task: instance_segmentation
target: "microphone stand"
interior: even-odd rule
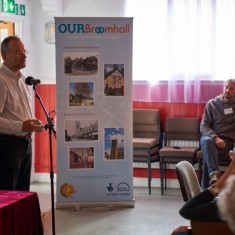
[[[45,129],[48,129],[49,131],[49,135],[50,153],[50,170],[51,188],[51,198],[52,216],[52,234],[55,235],[55,218],[54,201],[54,174],[53,170],[52,147],[52,139],[51,135],[53,132],[55,139],[56,137],[56,131],[55,131],[53,122],[48,113],[36,88],[36,85],[38,84],[33,84],[33,89],[35,92],[35,96],[39,101],[42,107],[47,118],[48,125],[45,125]]]

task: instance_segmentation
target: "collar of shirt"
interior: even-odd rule
[[[2,70],[11,76],[9,77],[12,78],[19,79],[23,76],[22,75],[21,71],[20,71],[16,73],[11,70],[3,63],[2,66]]]

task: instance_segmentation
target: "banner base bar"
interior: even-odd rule
[[[77,210],[75,209],[92,208],[97,208],[104,207],[109,209],[120,208],[125,208],[123,207],[130,208],[134,208],[135,206],[135,199],[131,200],[133,201],[129,201],[107,202],[73,202],[63,203],[57,202],[56,205],[56,209],[67,209],[71,208]]]

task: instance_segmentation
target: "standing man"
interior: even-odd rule
[[[44,125],[40,120],[35,119],[31,107],[31,103],[32,97],[30,92],[25,83],[25,78],[20,70],[26,67],[26,55],[27,53],[21,40],[15,36],[6,37],[1,44],[1,52],[3,63],[0,69],[0,190],[16,190],[29,191],[31,170],[32,154],[31,134],[34,132],[40,132],[44,130]]]
[[[220,173],[218,163],[219,158],[229,154],[229,151],[233,149],[235,141],[235,79],[228,79],[225,83],[223,93],[213,99],[209,100],[205,107],[204,113],[201,120],[200,129],[202,135],[200,141],[201,148],[203,155],[203,166],[202,187],[206,188],[216,182],[220,178]]]

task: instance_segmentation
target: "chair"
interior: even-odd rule
[[[199,148],[199,139],[200,135],[199,126],[199,119],[195,117],[167,117],[165,121],[164,140],[164,147],[160,149],[159,153],[160,155],[160,164],[161,186],[161,191],[163,196],[165,187],[166,190],[166,164],[175,164],[181,161],[186,160],[190,162],[193,166],[197,161],[196,155]],[[165,179],[165,185],[163,184]]]
[[[160,114],[159,110],[149,109],[133,109],[133,161],[136,162],[147,163],[148,171],[148,184],[149,194],[151,194],[151,184],[152,174],[151,163],[159,162],[159,158],[160,138],[161,134],[160,133]]]
[[[195,170],[191,163],[190,163],[187,161],[182,161],[178,163],[177,163],[175,168],[181,191],[183,198],[184,201],[186,202],[201,192],[201,190],[197,175]]]
[[[199,180],[200,186],[202,182],[202,176],[203,174],[207,174],[208,175],[204,177],[208,177],[208,185],[204,185],[204,187],[210,186],[209,185],[209,173],[207,172],[203,172],[202,168],[203,164],[203,155],[201,150],[197,152],[197,157],[199,165],[198,164]],[[230,164],[231,160],[229,155],[227,153],[224,157],[220,157],[219,160],[218,165],[221,166],[228,166]]]

